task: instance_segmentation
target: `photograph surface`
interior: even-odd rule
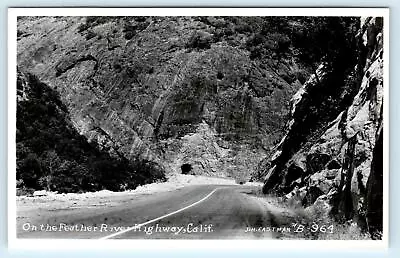
[[[387,17],[381,8],[376,15],[336,11],[301,15],[289,9],[276,15],[270,9],[265,16],[255,8],[241,12],[209,9],[183,11],[171,9],[120,12],[91,9],[85,14],[62,13],[62,8],[55,10],[38,9],[37,13],[15,8],[9,18],[10,69],[10,165],[11,211],[10,226],[16,239],[107,239],[318,240],[381,240],[386,238],[387,162],[387,42]]]

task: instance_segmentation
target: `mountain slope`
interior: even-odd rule
[[[92,191],[104,189],[117,190],[132,189],[140,185],[165,179],[162,168],[151,162],[134,160],[129,161],[122,156],[114,157],[104,150],[99,150],[96,142],[88,143],[86,138],[78,133],[69,119],[69,114],[67,108],[62,102],[56,92],[45,84],[40,82],[35,76],[19,72],[17,79],[17,129],[16,136],[17,176],[18,187],[29,189],[43,189],[62,192]]]
[[[327,69],[322,64],[317,71],[292,98],[292,107],[286,129],[286,133],[277,147],[274,155],[261,163],[259,172],[265,175],[264,192],[277,191],[286,194],[287,198],[298,199],[305,206],[318,205],[322,203],[327,204],[330,213],[340,221],[352,220],[364,228],[368,228],[373,236],[377,238],[382,231],[382,183],[383,170],[382,166],[383,94],[383,27],[382,18],[378,17],[374,18],[363,18],[357,37],[356,59],[349,58],[346,65],[342,63],[343,67],[353,68],[342,74],[346,76],[341,83],[337,81],[333,84],[330,75],[336,72],[331,69]],[[337,95],[330,95],[326,88],[326,84],[331,85]],[[314,114],[315,119],[310,123],[308,118]],[[315,105],[316,100],[319,104]]]
[[[292,49],[287,35],[290,31],[287,18],[233,17],[20,17],[18,21],[18,64],[21,71],[32,73],[58,92],[69,111],[74,127],[90,141],[95,141],[113,155],[122,155],[128,159],[139,157],[161,163],[168,172],[180,172],[181,163],[193,163],[193,173],[206,174],[235,175],[224,165],[241,156],[238,162],[244,166],[247,176],[281,135],[288,107],[286,103],[309,74],[310,67],[291,56]],[[177,161],[175,154],[184,148],[185,141],[180,139],[186,135],[202,135],[204,123],[216,137],[208,137],[203,148],[217,154],[205,157],[205,152],[199,152],[194,156],[184,154]],[[227,153],[224,157],[218,154],[220,148],[226,149]]]

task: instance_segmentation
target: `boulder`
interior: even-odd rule
[[[308,174],[312,174],[321,170],[322,170],[331,158],[331,156],[325,153],[321,153],[315,152],[317,153],[311,153],[307,155],[307,172]]]
[[[287,186],[291,185],[295,180],[299,179],[303,176],[305,172],[302,167],[294,163],[293,163],[288,167],[287,172],[285,176],[284,183]]]
[[[319,197],[325,193],[319,189],[319,188],[315,186],[311,186],[307,188],[307,193],[306,193],[302,202],[302,205],[306,207],[312,205],[317,199]]]
[[[333,159],[327,163],[326,168],[330,170],[334,169],[338,169],[341,168],[341,163],[336,160],[337,159]]]

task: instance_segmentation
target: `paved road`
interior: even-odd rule
[[[54,225],[55,228],[47,230],[25,231],[18,229],[16,234],[20,238],[90,238],[123,239],[176,239],[247,239],[276,238],[278,233],[264,232],[259,232],[259,229],[265,229],[276,226],[262,202],[249,193],[257,189],[249,186],[236,186],[205,185],[187,187],[174,191],[142,196],[128,199],[116,207],[106,207],[94,210],[79,210],[66,214],[58,213],[51,217],[43,218],[35,224]],[[251,228],[258,230],[249,232]]]

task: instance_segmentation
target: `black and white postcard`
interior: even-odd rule
[[[251,240],[245,244],[284,248],[289,239],[294,246],[313,246],[317,240],[328,245],[346,247],[386,247],[388,242],[388,141],[388,106],[389,11],[383,8],[269,8],[10,8],[8,38],[9,100],[9,242],[13,247],[23,242],[35,248],[48,248],[69,240],[79,240],[75,246],[99,246],[100,239],[112,245],[135,243],[151,248],[155,239],[170,246],[185,240],[210,240],[210,245],[236,245],[222,240]],[[195,246],[197,241],[185,241],[185,247]]]

